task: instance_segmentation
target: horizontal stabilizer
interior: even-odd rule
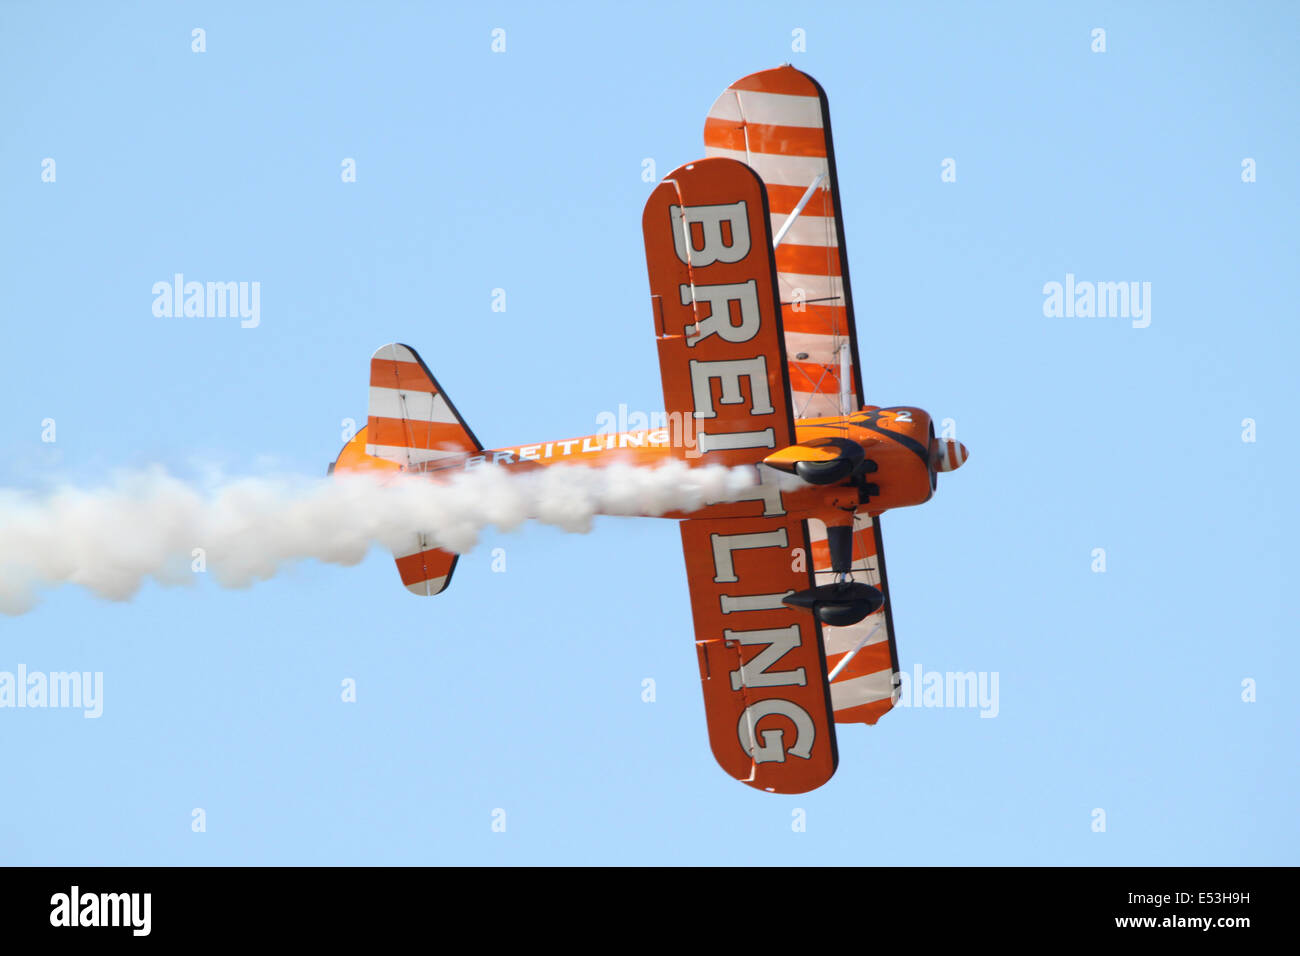
[[[445,590],[449,584],[459,556],[430,546],[428,536],[422,532],[412,535],[412,543],[401,553],[395,553],[396,564],[403,584],[412,593],[422,596],[431,596]]]

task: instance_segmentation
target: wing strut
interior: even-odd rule
[[[845,339],[839,346],[840,368],[840,373],[839,377],[840,389],[839,397],[841,414],[846,417],[853,411],[851,407],[851,353],[849,340]]]
[[[826,176],[826,172],[820,172],[809,186],[787,218],[783,223],[773,238],[773,248],[778,247],[785,236],[814,194],[819,185]]]
[[[844,668],[862,648],[868,644],[880,628],[880,623],[877,623],[866,636],[857,643],[848,654],[843,657],[828,674],[828,681],[833,681]]]

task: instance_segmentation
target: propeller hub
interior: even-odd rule
[[[954,439],[941,439],[934,442],[931,449],[932,465],[935,472],[951,472],[962,466],[969,457],[968,451],[964,445]]]

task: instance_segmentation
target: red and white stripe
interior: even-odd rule
[[[371,358],[369,415],[366,436],[366,454],[398,463],[405,470],[417,469],[426,462],[461,458],[480,449],[476,440],[454,410],[413,350],[396,342],[379,348]],[[414,531],[406,544],[393,551],[403,584],[412,592],[421,595],[435,595],[447,587],[457,556],[431,546],[426,532]]]
[[[428,536],[420,531],[413,534],[409,545],[394,551],[394,558],[403,584],[410,592],[423,596],[431,596],[444,590],[449,581],[457,556],[430,546]]]
[[[823,637],[835,720],[839,723],[865,722],[872,725],[893,706],[898,680],[887,611],[883,607],[856,624],[845,627],[823,626]],[[865,515],[855,515],[853,541],[853,579],[883,590],[873,520]],[[834,583],[825,523],[811,518],[808,525],[816,585]]]
[[[960,467],[968,459],[968,454],[964,445],[953,439],[940,439],[938,443],[938,452],[935,462],[935,469],[940,472],[950,472]]]
[[[395,462],[407,468],[433,460],[462,457],[479,449],[468,430],[456,415],[413,351],[402,344],[388,344],[377,350],[371,359],[370,396],[366,454]]]
[[[852,317],[848,308],[848,294],[840,260],[843,230],[834,213],[835,170],[831,166],[827,141],[827,118],[816,82],[791,66],[751,74],[731,85],[714,103],[705,122],[705,155],[730,157],[746,163],[761,177],[767,187],[773,235],[778,233],[811,185],[820,177],[818,187],[775,249],[791,391],[796,419],[840,415],[840,344],[851,341]],[[848,387],[853,411],[861,403],[851,380]],[[852,354],[849,369],[858,358]]]

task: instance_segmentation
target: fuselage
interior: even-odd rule
[[[941,443],[936,442],[930,416],[920,408],[905,406],[884,408],[869,406],[849,415],[796,421],[796,445],[773,451],[764,464],[793,475],[792,462],[824,457],[843,443],[856,444],[871,464],[869,494],[843,483],[813,484],[795,480],[781,485],[786,510],[818,514],[829,507],[875,515],[889,509],[916,505],[928,501],[935,491],[935,470],[944,470]],[[555,466],[607,467],[615,464],[651,468],[678,461],[692,467],[709,463],[699,455],[689,417],[670,421],[662,427],[508,446],[426,462],[409,468],[366,454],[365,428],[347,444],[337,461],[335,471],[417,472],[437,481],[477,469],[500,468],[519,473]],[[698,516],[701,512],[671,512],[646,516],[681,518]]]

